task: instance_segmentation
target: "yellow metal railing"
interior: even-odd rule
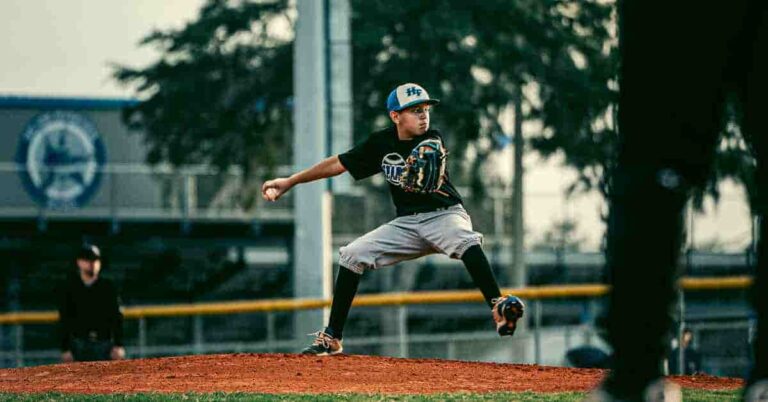
[[[153,317],[185,316],[196,315],[217,315],[262,312],[287,311],[323,308],[330,306],[332,300],[316,299],[275,299],[271,300],[243,301],[126,307],[123,310],[125,318],[134,319]],[[482,295],[475,290],[463,291],[430,291],[360,295],[354,301],[354,306],[390,306],[395,305],[460,303],[482,301]],[[556,298],[591,297],[599,297],[608,293],[610,286],[598,284],[586,284],[584,285],[552,286],[540,286],[515,289],[511,288],[503,289],[503,294],[514,294],[525,300]],[[682,278],[679,282],[681,288],[686,291],[744,289],[752,284],[752,276],[735,276],[716,278]],[[38,311],[36,312],[20,312],[0,314],[0,324],[20,324],[51,323],[58,320],[58,311]]]

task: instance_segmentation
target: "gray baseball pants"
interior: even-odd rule
[[[346,246],[340,248],[340,265],[360,275],[367,269],[376,269],[408,260],[435,253],[441,253],[458,260],[469,247],[482,244],[483,235],[473,230],[471,218],[461,204],[434,211],[401,216],[358,238]]]

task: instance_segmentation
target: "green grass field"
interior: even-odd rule
[[[188,393],[184,394],[158,394],[144,393],[134,394],[88,395],[53,393],[35,394],[18,394],[0,393],[0,402],[11,401],[81,401],[94,402],[139,401],[223,401],[234,402],[257,401],[326,402],[345,401],[403,401],[412,402],[435,401],[509,401],[532,402],[538,401],[551,402],[564,402],[579,401],[584,397],[584,393],[566,393],[548,394],[527,392],[525,393],[499,393],[483,394],[459,393],[424,395],[390,396],[367,394],[271,394],[227,393],[201,394]],[[684,401],[720,402],[727,401],[739,401],[740,390],[726,391],[705,391],[684,389]]]

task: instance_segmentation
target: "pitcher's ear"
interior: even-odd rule
[[[393,123],[398,124],[399,122],[399,112],[395,111],[389,111],[390,119],[391,119]]]

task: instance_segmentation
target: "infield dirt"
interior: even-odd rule
[[[347,393],[416,394],[466,392],[552,392],[585,391],[598,385],[606,371],[595,369],[581,369],[515,364],[502,364],[429,359],[404,359],[372,356],[350,355],[319,357],[290,354],[217,354],[101,362],[75,363],[0,370],[0,392],[30,393],[51,392],[97,394],[151,392],[172,393],[203,392],[302,393]],[[706,376],[677,376],[671,378],[683,387],[711,390],[727,390],[743,387],[741,379]]]

